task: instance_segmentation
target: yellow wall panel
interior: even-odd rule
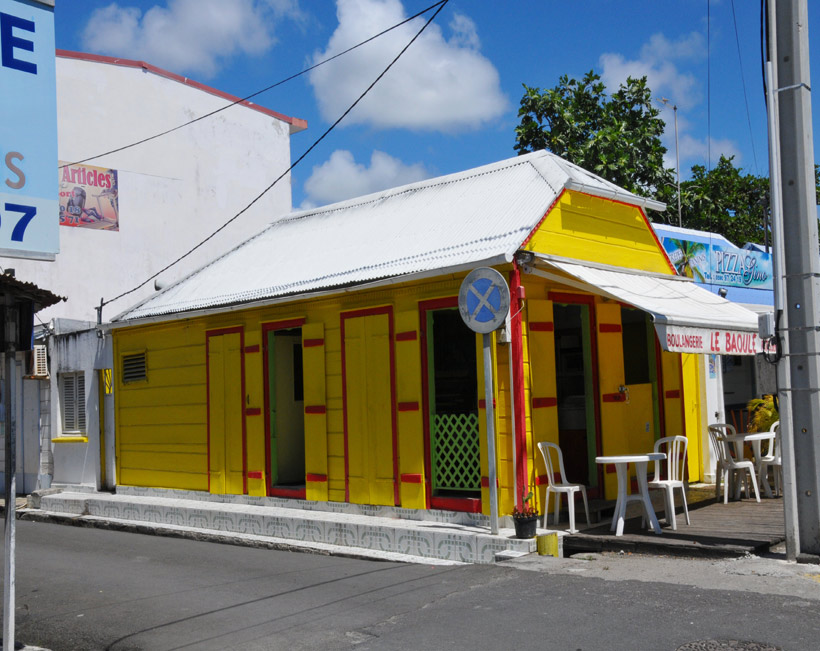
[[[662,273],[671,273],[670,266],[641,210],[636,207],[572,191],[566,191],[525,247],[529,250],[571,258]]]
[[[327,401],[326,390],[325,353],[327,342],[323,323],[309,321],[302,326],[303,382],[305,412],[305,450],[306,496],[308,500],[324,501],[328,499]]]
[[[395,349],[397,421],[400,491],[400,502],[403,507],[421,509],[426,507],[426,487],[422,409],[421,357],[418,308],[413,304],[412,309],[400,311],[395,314]],[[405,477],[410,481],[404,481],[401,477]],[[415,481],[418,477],[422,481]]]

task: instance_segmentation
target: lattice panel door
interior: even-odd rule
[[[433,489],[480,491],[481,475],[478,414],[436,414],[434,418],[433,457]]]

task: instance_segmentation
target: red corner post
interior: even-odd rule
[[[521,274],[517,262],[513,260],[513,269],[510,273],[511,315],[512,379],[513,404],[515,425],[514,439],[516,464],[515,473],[516,480],[515,491],[515,504],[521,508],[523,494],[522,489],[527,485],[526,472],[527,464],[526,423],[524,381],[522,314],[522,309],[525,296],[524,288],[521,282]]]

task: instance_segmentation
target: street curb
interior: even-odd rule
[[[24,509],[17,512],[17,519],[29,521],[140,534],[166,537],[262,549],[297,552],[362,560],[435,565],[464,565],[465,563],[386,552],[370,551],[360,548],[338,546],[331,549],[326,545],[319,543],[297,542],[286,542],[281,539],[275,540],[266,539],[262,536],[242,536],[210,530],[194,530],[182,529],[169,525],[161,525],[132,521],[112,520],[85,515],[67,515]]]

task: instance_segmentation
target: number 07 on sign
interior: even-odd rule
[[[492,535],[498,534],[498,510],[495,459],[495,442],[493,400],[494,394],[491,343],[492,332],[504,324],[509,311],[510,301],[509,289],[502,275],[492,268],[479,268],[470,272],[465,278],[460,287],[458,303],[460,313],[466,325],[475,332],[483,334],[483,354],[487,443],[488,457],[487,461],[490,499],[490,522]]]

